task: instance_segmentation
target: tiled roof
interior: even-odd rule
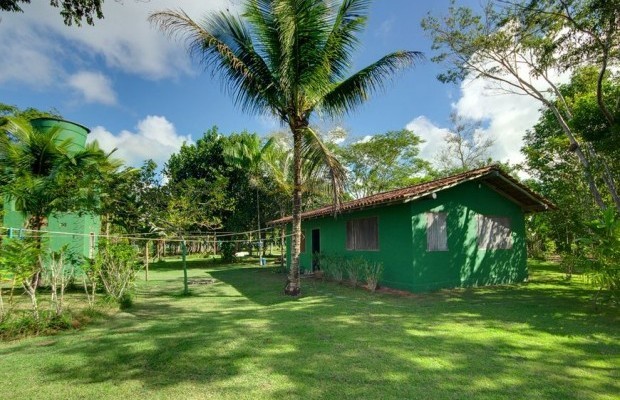
[[[393,190],[342,203],[337,210],[331,205],[302,213],[302,220],[324,216],[337,213],[342,213],[387,204],[393,204],[407,202],[428,196],[439,191],[447,189],[468,181],[482,181],[493,189],[521,206],[527,212],[542,211],[555,208],[554,204],[532,191],[527,187],[503,171],[496,164],[424,183],[408,187]],[[293,217],[289,216],[267,223],[273,225],[291,222]]]

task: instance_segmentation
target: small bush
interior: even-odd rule
[[[363,274],[364,270],[364,266],[366,262],[363,258],[354,258],[345,262],[346,267],[346,271],[349,281],[355,289],[356,285],[357,286],[359,281]]]
[[[369,291],[373,292],[376,290],[379,281],[382,275],[383,271],[383,264],[380,262],[365,262],[365,270],[364,272]]]
[[[131,292],[125,292],[118,301],[120,310],[126,310],[132,307],[133,305],[133,296]]]
[[[220,245],[221,259],[222,263],[231,263],[235,262],[236,259],[235,254],[236,250],[235,248],[235,244],[230,242],[225,242]]]
[[[121,306],[121,301],[133,291],[136,274],[140,267],[137,257],[137,252],[129,243],[101,243],[95,263],[97,264],[97,270],[107,294]]]
[[[331,279],[339,283],[342,282],[345,269],[345,260],[339,256],[322,253],[319,255],[320,263],[320,267],[324,272],[324,277],[327,279]]]

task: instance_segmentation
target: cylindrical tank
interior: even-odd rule
[[[90,131],[89,129],[77,123],[55,118],[43,117],[45,118],[37,118],[30,121],[31,125],[36,129],[43,132],[46,132],[51,129],[57,127],[61,128],[58,138],[59,141],[70,139],[71,141],[70,151],[76,152],[84,149],[85,147],[87,135]]]

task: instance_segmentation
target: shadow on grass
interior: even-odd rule
[[[304,296],[294,301],[282,295],[283,276],[264,268],[217,266],[206,271],[219,282],[194,289],[196,297],[178,298],[153,295],[175,287],[164,281],[159,288],[148,287],[131,310],[79,337],[66,338],[70,345],[52,345],[53,359],[41,369],[45,381],[81,386],[106,382],[119,387],[129,382],[137,382],[165,397],[180,384],[189,384],[200,391],[185,395],[198,397],[206,389],[216,397],[271,398],[507,398],[594,398],[618,393],[618,371],[613,361],[620,353],[617,315],[594,315],[587,312],[587,291],[533,283],[527,285],[442,292],[409,298],[371,294],[330,283],[305,283]],[[11,349],[11,353],[41,351],[26,345]]]

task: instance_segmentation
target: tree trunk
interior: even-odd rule
[[[302,202],[301,161],[301,145],[303,130],[307,127],[307,123],[290,123],[294,141],[293,146],[294,180],[293,197],[292,230],[292,243],[291,256],[292,260],[287,284],[284,291],[286,295],[296,296],[301,293],[300,280],[300,259],[301,237],[301,210]]]
[[[592,176],[591,164],[585,155],[579,143],[576,139],[567,123],[557,107],[550,103],[545,103],[553,112],[562,129],[568,137],[570,144],[570,148],[578,158],[583,167],[585,178],[591,193],[597,205],[600,209],[604,210],[606,206]]]

